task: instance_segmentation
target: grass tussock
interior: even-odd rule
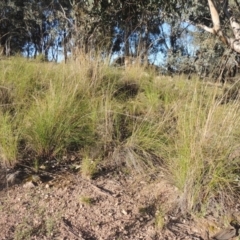
[[[99,165],[104,160],[120,166],[124,164],[130,171],[137,171],[146,174],[153,170],[156,174],[160,172],[179,190],[176,194],[176,203],[182,212],[197,211],[203,211],[212,205],[230,203],[239,191],[238,177],[239,173],[240,150],[239,137],[240,121],[238,90],[223,90],[217,86],[209,85],[193,77],[190,81],[183,76],[171,78],[157,75],[155,71],[145,70],[139,66],[134,66],[124,69],[109,66],[99,60],[80,55],[77,60],[64,64],[55,64],[38,61],[31,61],[18,57],[2,61],[0,75],[0,160],[2,165],[12,165],[27,155],[32,159],[51,159],[70,151],[83,152],[81,170],[82,174],[91,177],[95,176]]]
[[[12,166],[17,162],[18,146],[18,139],[19,135],[15,126],[14,125],[14,118],[13,120],[9,113],[4,114],[0,112],[0,160],[2,165],[5,166]]]
[[[230,105],[221,105],[221,99],[217,101],[217,89],[210,89],[206,86],[197,83],[193,87],[193,91],[184,97],[179,105],[177,110],[176,135],[174,147],[168,163],[171,179],[180,191],[179,205],[182,211],[197,210],[213,205],[221,199],[221,204],[229,204],[238,190],[236,183],[239,172],[239,156],[238,154],[233,157],[233,153],[240,150],[240,146],[236,137],[239,127],[239,103],[235,102]]]
[[[93,132],[91,132],[91,120],[89,114],[89,110],[88,101],[82,96],[80,96],[81,92],[78,92],[78,85],[74,85],[67,83],[63,83],[59,86],[53,86],[52,82],[49,87],[45,92],[44,96],[38,98],[34,97],[33,102],[28,111],[24,120],[25,126],[23,136],[30,148],[40,156],[48,156],[55,155],[59,152],[75,146],[80,146],[88,143],[93,137]]]

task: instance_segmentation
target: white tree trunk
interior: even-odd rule
[[[211,28],[207,26],[200,24],[196,25],[198,26],[205,30],[219,37],[219,38],[223,43],[227,45],[233,50],[236,52],[240,53],[240,25],[237,20],[234,16],[231,10],[228,5],[228,0],[222,0],[224,1],[218,0],[208,0],[208,4],[210,9],[211,18],[212,18],[213,27]],[[230,26],[233,32],[234,38],[229,37],[224,33],[223,32],[221,26],[219,14],[220,8],[221,6],[225,14],[228,18],[230,22]]]

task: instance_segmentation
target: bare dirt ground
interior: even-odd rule
[[[69,171],[52,176],[50,180],[33,182],[35,180],[22,182],[7,187],[5,179],[6,175],[1,174],[0,207],[0,240],[21,239],[44,239],[69,240],[81,239],[98,240],[143,239],[147,240],[154,239],[207,239],[206,230],[204,223],[200,226],[195,224],[192,219],[179,217],[175,213],[166,217],[161,215],[160,209],[166,208],[170,209],[171,207],[173,196],[177,192],[173,188],[164,181],[157,181],[149,176],[149,181],[142,181],[138,176],[134,178],[124,174],[120,171],[107,172],[98,177],[94,180],[84,178],[78,173],[71,173]],[[163,226],[163,222],[168,223]]]

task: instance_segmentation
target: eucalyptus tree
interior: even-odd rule
[[[233,8],[229,5],[229,1],[227,0],[208,0],[208,4],[211,17],[211,26],[202,23],[198,23],[197,26],[210,33],[218,37],[223,44],[230,48],[234,51],[238,53],[240,53],[240,24],[238,21],[237,17],[239,17],[239,12],[240,8],[238,3],[237,0],[234,1],[236,5],[237,8]],[[228,22],[229,26],[224,26],[222,21],[221,23],[221,16],[223,12],[224,16],[223,20],[229,19],[228,20]],[[227,33],[231,28],[232,33],[229,37]]]
[[[1,1],[0,6],[0,41],[1,45],[4,49],[4,55],[11,55],[16,53],[25,51],[27,56],[36,56],[38,53],[43,54],[48,58],[49,49],[55,45],[56,45],[57,27],[56,17],[53,10],[55,6],[53,2],[49,3],[49,1],[25,0],[26,1],[18,0],[11,0],[7,1]]]
[[[24,41],[25,31],[23,23],[23,13],[21,10],[21,1],[1,1],[0,4],[0,43],[1,47],[3,50],[3,54],[8,56],[18,51],[22,46]]]
[[[121,0],[117,1],[109,0],[107,1],[94,1],[102,11],[108,7],[107,13],[109,18],[113,19],[112,25],[115,29],[112,48],[112,52],[122,52],[122,54],[127,56],[132,55],[136,56],[146,61],[147,57],[151,54],[156,56],[158,51],[162,51],[165,56],[170,52],[175,54],[180,47],[178,41],[185,29],[181,27],[181,19],[186,14],[188,7],[187,1],[145,0]],[[171,33],[167,32],[166,25],[169,25],[172,29]],[[103,2],[108,2],[108,4],[103,4]]]
[[[236,74],[239,62],[240,44],[240,25],[238,19],[240,16],[240,8],[239,4],[237,0],[230,1],[226,0],[208,0],[203,2],[193,4],[192,12],[189,19],[194,25],[200,29],[202,29],[202,33],[208,33],[204,35],[210,35],[215,36],[215,40],[216,40],[214,45],[210,45],[205,48],[205,53],[201,52],[205,59],[207,55],[209,60],[211,58],[220,64],[217,68],[213,67],[218,70],[219,79],[224,82],[225,75],[234,76]],[[202,65],[203,59],[199,65]],[[212,57],[208,56],[212,55]],[[213,53],[214,51],[215,55]]]
[[[151,35],[160,31],[158,27],[161,23],[161,19],[159,16],[159,1],[143,0],[140,1],[130,0],[127,1],[123,1],[115,2],[114,8],[119,10],[116,13],[115,23],[119,30],[116,36],[113,48],[113,53],[116,49],[120,49],[119,45],[122,45],[122,50],[125,56],[133,55],[136,57],[142,58],[145,62],[147,60],[148,50],[153,47],[154,43],[152,41],[153,39]]]
[[[187,66],[191,63],[194,49],[189,45],[194,39],[196,46],[200,51],[210,34],[218,37],[218,42],[214,42],[211,48],[205,46],[205,55],[212,56],[222,56],[223,45],[236,53],[240,53],[240,40],[239,25],[237,21],[239,6],[237,0],[230,1],[224,0],[206,0],[202,1],[192,0],[112,0],[55,0],[51,1],[43,0],[39,1],[35,0],[5,0],[0,2],[0,43],[4,48],[4,54],[13,54],[18,51],[25,51],[27,56],[35,56],[40,53],[45,55],[48,59],[51,51],[51,58],[56,60],[59,50],[63,48],[66,60],[69,52],[73,53],[76,49],[86,53],[101,52],[105,55],[117,53],[128,56],[132,55],[146,61],[151,54],[153,60],[161,54],[169,69],[181,69],[183,62]],[[233,3],[235,6],[234,11],[229,10]],[[201,38],[201,44],[195,40]],[[228,31],[232,29],[232,36]]]
[[[43,54],[48,61],[50,47],[54,47],[54,43],[57,36],[57,25],[55,17],[53,16],[54,12],[52,10],[54,6],[53,3],[48,4],[44,1],[38,2],[40,1],[24,1],[23,9],[24,18],[24,22],[26,33],[26,41],[24,47],[27,53],[27,56],[31,55],[35,57],[39,54]]]
[[[156,56],[160,50],[165,57],[174,58],[179,58],[179,54],[188,55],[186,44],[183,40],[179,40],[187,34],[187,27],[182,25],[182,21],[189,12],[189,7],[191,4],[185,1],[147,0],[94,0],[74,0],[68,1],[57,1],[59,7],[57,13],[65,23],[64,38],[64,49],[79,50],[85,53],[93,52],[99,49],[106,54],[112,54],[116,53],[121,55],[138,57],[146,62],[150,54]],[[167,32],[167,24],[171,31]],[[67,57],[67,53],[65,50],[65,60]]]

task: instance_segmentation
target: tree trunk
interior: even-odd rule
[[[220,40],[234,51],[238,53],[240,53],[240,25],[237,20],[233,13],[228,4],[228,0],[221,1],[219,0],[208,0],[208,3],[211,15],[213,26],[212,28],[209,27],[205,25],[199,24],[196,25],[200,27],[206,31],[207,31],[219,37]],[[224,13],[227,17],[229,19],[231,28],[233,32],[234,38],[229,37],[224,33],[223,32],[221,28],[220,18],[219,16],[220,8],[221,6],[224,12]]]

